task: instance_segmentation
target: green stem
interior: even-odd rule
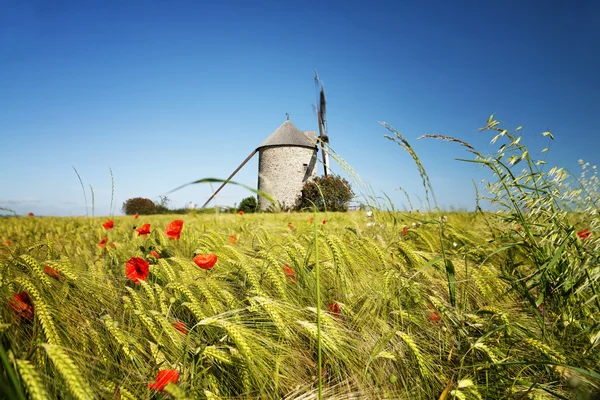
[[[0,344],[0,355],[1,365],[3,365],[3,369],[5,370],[9,380],[12,385],[12,388],[3,388],[2,392],[6,394],[10,393],[10,389],[14,390],[13,394],[17,400],[25,400],[26,398],[23,392],[22,386],[8,357],[5,349],[3,344]]]
[[[318,367],[317,365],[318,373],[318,399],[322,400],[322,374],[321,351],[321,301],[320,278],[320,271],[318,255],[318,237],[316,212],[314,212],[313,222],[314,230],[314,244],[316,284],[317,322],[317,359]]]

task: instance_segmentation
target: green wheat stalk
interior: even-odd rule
[[[86,211],[86,216],[89,216],[88,209],[88,205],[86,192],[81,178],[80,175],[74,166],[72,166],[79,180],[84,196]]]

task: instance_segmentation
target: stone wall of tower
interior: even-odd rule
[[[317,148],[312,149],[307,147],[287,146],[271,146],[259,149],[259,166],[258,189],[272,195],[279,203],[283,210],[294,207],[297,198],[300,196],[302,188],[305,182],[316,177],[317,171]],[[271,203],[266,199],[259,196],[259,208],[262,210],[267,210]]]

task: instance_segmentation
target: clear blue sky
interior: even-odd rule
[[[576,171],[579,158],[598,164],[600,144],[597,121],[600,108],[600,2],[594,1],[217,1],[60,1],[0,0],[0,206],[41,215],[85,215],[84,199],[72,165],[78,169],[90,197],[89,184],[95,189],[96,215],[108,215],[111,193],[109,165],[115,174],[115,212],[127,198],[141,196],[153,199],[184,183],[206,177],[225,178],[263,140],[283,122],[287,111],[298,129],[318,129],[312,107],[316,98],[312,71],[317,67],[328,94],[328,117],[331,145],[377,193],[387,192],[400,208],[404,197],[394,189],[401,185],[412,195],[424,198],[416,167],[400,147],[382,137],[388,132],[377,123],[386,120],[412,142],[429,174],[441,207],[474,207],[474,192],[471,179],[482,175],[473,165],[452,160],[465,155],[459,148],[444,142],[416,140],[423,133],[438,133],[457,136],[489,152],[491,135],[477,132],[492,112],[509,127],[523,126],[524,141],[537,151],[546,146],[539,133],[550,129],[557,137],[547,159]],[[173,207],[192,201],[202,204],[211,193],[209,185],[197,185],[172,193]],[[255,187],[257,180],[257,156],[235,178],[239,182]],[[217,202],[230,205],[251,194],[234,186],[224,189]]]

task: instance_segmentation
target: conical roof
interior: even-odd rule
[[[300,131],[291,121],[286,120],[283,124],[262,142],[257,148],[257,150],[265,147],[274,146],[294,146],[312,148],[316,148],[316,135],[311,131],[306,132]]]

